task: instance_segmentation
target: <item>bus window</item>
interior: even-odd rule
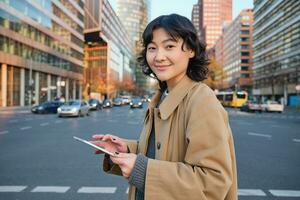
[[[233,94],[226,94],[225,97],[225,101],[232,101],[233,97]]]
[[[245,99],[246,98],[246,94],[238,93],[237,94],[237,98],[241,99]]]

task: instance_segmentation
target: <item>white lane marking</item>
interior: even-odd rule
[[[117,188],[115,187],[82,187],[76,192],[79,193],[115,193]]]
[[[271,135],[263,134],[256,133],[252,132],[248,132],[248,135],[254,136],[265,137],[270,139],[272,136]]]
[[[299,191],[295,190],[269,190],[269,191],[273,196],[280,197],[300,197],[300,191],[298,190]]]
[[[0,135],[2,134],[6,134],[10,131],[5,131],[7,130],[3,131],[0,131]]]
[[[62,123],[62,120],[56,120],[55,123]]]
[[[294,142],[300,142],[300,139],[293,139]]]
[[[25,121],[32,121],[34,119],[30,118],[26,118],[28,119],[25,119]]]
[[[129,187],[127,187],[126,192],[127,195],[129,191]]]
[[[259,189],[238,189],[238,196],[267,196],[266,193]]]
[[[24,189],[28,187],[26,186],[0,186],[0,192],[20,192],[24,190]]]
[[[25,130],[33,128],[31,126],[28,126],[20,128],[20,130]]]
[[[70,188],[69,186],[38,186],[34,188],[31,192],[48,192],[59,193],[63,193],[67,192]]]
[[[41,123],[40,126],[45,126],[49,125],[49,123]]]
[[[282,128],[282,126],[278,125],[271,125],[271,127],[278,128]]]
[[[18,120],[10,120],[9,123],[14,123],[18,122]]]

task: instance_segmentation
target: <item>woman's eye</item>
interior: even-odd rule
[[[151,51],[151,50],[155,50],[155,47],[148,47],[147,49]]]
[[[167,45],[166,47],[167,49],[171,49],[175,47],[174,45]]]

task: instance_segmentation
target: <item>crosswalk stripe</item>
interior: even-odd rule
[[[267,196],[266,193],[259,189],[238,189],[238,196]]]
[[[20,128],[20,130],[25,130],[33,128],[31,126],[28,126]]]
[[[24,190],[24,189],[28,187],[26,186],[0,186],[0,192],[20,192]]]
[[[50,192],[59,193],[63,193],[67,192],[70,188],[69,186],[38,186],[34,188],[31,192]]]
[[[9,132],[7,131],[0,131],[0,135],[3,134],[7,134]]]
[[[115,187],[82,187],[76,192],[79,193],[115,193],[117,188]]]
[[[248,135],[255,136],[264,137],[269,138],[273,137],[271,135],[263,134],[256,133],[252,132],[248,132]]]
[[[300,142],[300,139],[293,139],[294,142]]]
[[[280,197],[300,197],[300,191],[298,190],[299,191],[295,190],[269,190],[269,191],[273,196]]]

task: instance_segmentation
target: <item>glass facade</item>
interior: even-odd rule
[[[50,1],[48,0],[32,0],[28,1],[10,0],[0,0],[0,57],[5,59],[0,59],[1,71],[1,80],[4,72],[7,81],[0,80],[1,85],[0,94],[0,106],[26,106],[43,102],[49,99],[53,100],[58,94],[58,92],[65,96],[66,90],[71,91],[68,96],[73,98],[73,90],[80,94],[80,82],[83,78],[83,55],[84,39],[83,35],[84,19],[84,1],[78,0],[71,2],[67,0]],[[61,90],[57,87],[58,77],[62,81],[78,82],[79,84],[75,87],[69,84],[70,88],[65,85],[61,86]],[[6,88],[7,92],[2,94],[2,85]],[[7,70],[2,67],[3,63],[7,68]],[[21,91],[24,91],[24,98]]]
[[[289,104],[289,96],[296,95],[295,85],[299,84],[300,58],[300,1],[289,0],[283,1],[284,0],[274,1],[276,0],[264,1],[256,0],[254,3],[254,86],[256,90],[256,94],[268,99],[271,98],[279,101],[283,99],[285,104]]]

